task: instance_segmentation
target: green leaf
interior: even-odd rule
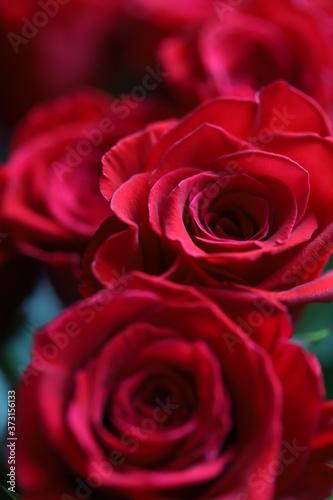
[[[319,361],[321,366],[325,383],[326,393],[326,399],[333,399],[333,303],[313,303],[307,307],[296,328],[296,331],[291,340],[298,342],[306,349],[315,354]],[[333,257],[326,267],[325,271],[333,268]]]
[[[63,306],[46,277],[42,277],[38,282],[32,293],[24,302],[18,310],[10,326],[8,338],[2,349],[0,356],[0,367],[3,373],[6,377],[11,387],[15,388],[19,378],[24,369],[28,364],[31,358],[31,350],[34,334],[36,330],[51,320],[62,311]]]
[[[329,328],[325,328],[315,331],[301,333],[295,334],[294,339],[301,342],[302,343],[307,344],[319,342],[323,340],[331,334],[333,333],[333,330]]]

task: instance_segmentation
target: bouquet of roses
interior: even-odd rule
[[[0,173],[0,269],[3,285],[0,304],[3,352],[0,369],[8,376],[4,440],[3,496],[27,500],[170,500],[174,499],[249,500],[328,500],[333,492],[333,420],[331,306],[333,299],[333,150],[333,5],[327,0],[282,0],[278,5],[260,0],[154,0],[130,0],[126,5],[106,0],[28,0],[0,7],[1,53],[11,67],[0,82],[0,118],[9,138]],[[24,77],[24,89],[16,87]]]

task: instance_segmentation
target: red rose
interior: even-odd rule
[[[116,289],[106,289],[70,308],[36,335],[33,359],[22,379],[18,392],[17,477],[25,500],[71,500],[75,498],[107,499],[223,498],[232,500],[284,498],[318,500],[326,498],[332,484],[328,462],[332,457],[332,438],[329,434],[329,421],[332,417],[333,405],[323,403],[323,387],[318,361],[298,346],[280,341],[274,342],[269,353],[251,340],[215,304],[193,289],[142,275],[132,275]],[[290,325],[284,321],[284,327],[290,336]],[[266,332],[269,338],[273,334],[270,327]]]
[[[114,215],[104,222],[92,241],[84,259],[84,280],[83,293],[88,294],[109,283],[111,277],[132,269],[143,270],[151,274],[163,274],[171,280],[190,283],[214,289],[223,289],[232,285],[276,296],[279,300],[301,304],[308,301],[333,299],[332,274],[326,275],[322,286],[319,277],[332,251],[333,233],[333,217],[328,207],[333,203],[333,143],[325,116],[314,102],[299,92],[280,82],[263,89],[256,100],[220,99],[200,107],[173,126],[161,123],[121,141],[104,156],[104,173],[101,184],[102,193],[110,201]]]
[[[149,101],[141,102],[128,98],[121,101],[95,90],[84,90],[33,109],[19,127],[13,139],[12,150],[7,166],[9,180],[3,199],[3,213],[10,222],[11,232],[20,251],[38,259],[57,265],[57,275],[63,282],[58,266],[69,265],[74,276],[74,291],[80,274],[80,256],[89,240],[101,223],[111,212],[109,204],[100,193],[101,156],[120,138],[141,128],[161,114],[165,118],[164,110],[159,103]]]
[[[192,99],[205,99],[209,96],[230,95],[252,96],[257,89],[277,79],[283,79],[317,99],[324,105],[333,105],[333,59],[331,53],[333,31],[330,25],[330,20],[320,7],[317,1],[297,2],[286,0],[276,3],[259,0],[230,2],[221,0],[215,0],[216,14],[211,20],[197,28],[171,35],[162,42],[159,50],[160,60],[164,69],[169,73],[168,78],[179,90],[183,90],[182,97],[188,100],[192,94]]]

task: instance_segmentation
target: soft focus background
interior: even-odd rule
[[[330,114],[333,100],[333,66],[330,56],[333,38],[333,1],[280,1],[276,8],[263,8],[264,2],[243,0],[130,0],[126,2],[115,0],[0,0],[0,162],[5,164],[9,154],[12,134],[21,120],[32,106],[88,85],[104,90],[115,96],[127,97],[143,82],[148,68],[162,68],[166,76],[157,88],[150,91],[147,100],[155,96],[164,105],[164,116],[180,116],[210,96],[231,92],[245,95],[276,78],[283,78],[317,98]],[[7,418],[7,391],[15,386],[29,360],[33,334],[42,325],[54,318],[65,306],[50,281],[43,267],[30,260],[14,264],[16,281],[3,263],[0,253],[1,300],[6,314],[0,314],[0,336],[1,344],[0,367],[0,430],[3,437]],[[318,356],[323,370],[328,398],[333,398],[333,304],[319,304],[308,307],[298,325],[294,339]],[[257,16],[260,27],[257,38],[248,29],[247,16]],[[236,31],[239,35],[232,59],[226,61],[222,48],[236,43],[232,36]],[[286,43],[288,57],[284,60],[274,49]],[[0,229],[0,244],[10,240],[11,234]],[[309,48],[304,48],[304,40],[312,37],[315,30],[319,31]],[[1,483],[6,485],[6,472],[2,460]],[[276,32],[276,39],[267,42],[267,33]],[[278,10],[290,9],[289,13],[278,14]],[[203,56],[202,47],[208,47],[204,54],[209,54],[208,59]],[[248,59],[253,62],[250,68],[246,67]],[[326,268],[333,268],[333,260]]]

